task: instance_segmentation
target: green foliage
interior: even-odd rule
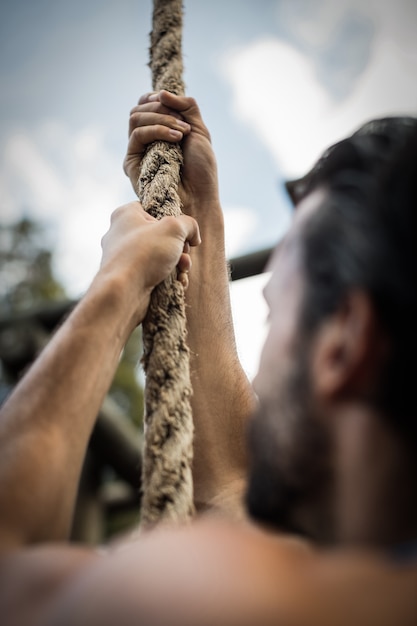
[[[35,222],[26,218],[9,225],[0,225],[0,313],[4,314],[27,310],[41,305],[47,302],[62,301],[65,297],[65,291],[63,285],[54,277],[52,267],[52,255],[45,245],[45,234],[42,228]]]
[[[30,219],[23,219],[15,223],[7,225],[0,223],[0,317],[5,325],[0,328],[0,405],[24,370],[49,339],[51,328],[46,322],[44,326],[42,314],[53,309],[50,303],[62,303],[66,311],[67,298],[64,287],[55,277],[53,269],[53,255],[48,245],[45,231],[42,226]],[[98,541],[127,530],[137,523],[139,507],[135,501],[119,508],[105,507],[102,502],[101,488],[108,482],[117,482],[118,478],[106,460],[97,455],[95,469],[85,469],[89,481],[96,481],[93,489],[87,489],[87,496],[83,493],[85,486],[81,485],[80,496],[77,507],[77,514],[82,520],[79,531],[84,539],[88,535],[90,527],[89,514],[82,516],[83,499],[92,498],[100,515],[100,522],[104,535]],[[132,335],[124,349],[109,393],[138,430],[142,425],[143,405],[143,392],[139,377],[137,365],[142,351],[141,331],[138,327]]]
[[[37,309],[51,302],[60,302],[66,299],[65,289],[53,274],[53,254],[47,244],[45,231],[39,223],[27,218],[11,224],[0,224],[0,315],[7,316],[19,312]],[[142,347],[140,329],[137,329],[130,338],[124,350],[109,393],[137,427],[141,426],[143,410],[143,390],[138,378],[137,364],[140,358]]]
[[[138,372],[137,365],[142,352],[141,329],[137,328],[132,334],[123,351],[119,365],[117,370],[110,390],[110,394],[124,412],[132,421],[136,426],[141,427],[143,420],[143,390],[138,378]]]

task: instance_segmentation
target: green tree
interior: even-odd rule
[[[45,229],[38,223],[28,217],[10,224],[0,224],[0,318],[26,311],[37,310],[50,304],[67,300],[65,289],[53,273],[53,253],[47,246]],[[127,416],[138,426],[142,424],[143,402],[143,392],[137,376],[137,365],[141,352],[141,335],[138,328],[129,341],[122,355],[111,389],[110,394]]]
[[[0,405],[24,370],[47,342],[54,327],[69,310],[74,303],[68,300],[64,287],[55,276],[53,268],[53,253],[47,243],[46,232],[39,223],[26,218],[11,224],[0,224]],[[109,454],[109,443],[100,448],[96,438],[96,447],[89,445],[76,510],[77,523],[74,538],[98,543],[113,534],[126,531],[138,521],[138,491],[129,484],[120,469],[116,469],[114,454]],[[119,429],[127,418],[134,424],[125,436],[140,444],[139,428],[142,424],[143,402],[143,391],[139,379],[137,366],[142,350],[140,329],[136,329],[123,351],[109,394],[121,410],[118,419]],[[109,442],[112,448],[122,445],[116,437]],[[103,413],[99,421],[102,426],[101,432],[106,431]],[[116,494],[122,486],[122,499]],[[137,472],[139,485],[139,462]]]
[[[138,368],[138,364],[142,351],[141,329],[137,328],[131,336],[125,347],[109,393],[135,425],[141,428],[143,421],[143,388],[139,381]]]
[[[26,218],[8,225],[0,224],[0,314],[14,313],[40,306],[47,302],[62,301],[66,297],[64,287],[54,276],[52,268],[52,252],[45,247],[45,233],[42,227],[32,220]]]

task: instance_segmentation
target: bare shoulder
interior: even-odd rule
[[[267,624],[267,618],[274,615],[274,607],[277,603],[277,593],[283,597],[295,592],[291,586],[292,572],[310,557],[311,551],[305,544],[297,540],[280,538],[260,530],[248,523],[233,523],[209,516],[190,525],[178,528],[159,528],[143,534],[136,540],[114,546],[103,559],[90,562],[60,593],[58,601],[54,601],[48,626],[70,626],[95,624],[124,626],[142,623],[148,625],[191,626],[221,624]]]
[[[16,614],[31,618],[11,621],[6,624],[57,626],[76,625],[126,626],[141,623],[151,626],[214,626],[233,626],[281,624],[298,626],[342,626],[353,623],[379,626],[416,624],[417,611],[417,568],[396,567],[372,555],[317,552],[301,541],[266,532],[247,523],[229,523],[214,519],[204,519],[187,527],[157,529],[141,536],[137,540],[114,546],[103,556],[70,548],[64,549],[44,548],[8,557],[1,570],[0,611],[5,616],[5,608],[26,604],[28,610]],[[3,582],[6,571],[13,571],[12,582],[6,585],[11,602],[7,605]]]
[[[33,626],[45,623],[53,601],[65,588],[69,588],[73,582],[85,569],[89,565],[100,558],[97,551],[87,549],[64,546],[31,547],[8,551],[0,555],[0,608],[1,622],[3,626]]]
[[[66,595],[67,607],[78,607],[67,624],[115,624],[126,625],[142,623],[152,626],[214,626],[244,626],[281,624],[299,626],[349,626],[353,623],[379,626],[416,624],[417,614],[417,568],[400,568],[372,554],[317,551],[301,540],[264,531],[249,523],[233,523],[207,518],[187,527],[175,529],[159,529],[141,537],[139,541],[119,547],[103,561],[88,568],[73,595]],[[55,624],[64,624],[58,615]]]

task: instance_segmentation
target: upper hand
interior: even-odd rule
[[[212,149],[209,132],[203,122],[198,106],[193,98],[176,96],[165,90],[158,93],[150,93],[141,97],[138,105],[133,108],[130,115],[128,148],[123,167],[136,192],[142,158],[148,144],[160,140],[176,143],[181,142],[184,158],[179,193],[185,212],[194,216],[198,215],[198,204],[209,201],[218,202],[218,188],[216,160]]]

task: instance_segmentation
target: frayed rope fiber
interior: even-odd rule
[[[190,378],[189,351],[186,340],[186,323],[184,289],[175,272],[154,290],[147,316],[143,324],[144,355],[142,360],[146,375],[145,396],[145,444],[142,479],[141,527],[148,527],[163,522],[187,522],[194,514],[192,473],[193,422],[190,401],[192,392]],[[184,95],[182,52],[182,0],[154,0],[153,27],[151,35],[150,64],[154,91],[165,89],[177,95]],[[178,189],[182,159],[181,146],[164,142],[156,142],[149,146],[143,159],[138,184],[138,196],[145,210],[158,219],[167,215],[179,216],[182,212]]]

